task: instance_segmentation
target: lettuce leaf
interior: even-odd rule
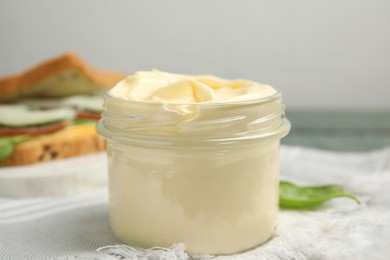
[[[29,137],[25,135],[22,135],[18,136],[6,137],[0,138],[0,160],[4,160],[5,159],[12,154],[13,151],[15,146],[19,143],[24,141],[28,139]]]

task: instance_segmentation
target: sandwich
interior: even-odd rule
[[[32,164],[101,151],[105,149],[105,141],[96,133],[95,126],[96,122],[100,117],[103,103],[101,93],[114,85],[125,77],[125,73],[98,70],[89,66],[78,56],[72,53],[67,53],[42,63],[20,74],[0,78],[0,166],[15,166]]]

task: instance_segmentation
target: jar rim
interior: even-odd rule
[[[137,144],[143,146],[145,146],[145,140],[150,144],[146,146],[172,146],[179,141],[185,146],[189,143],[196,144],[201,144],[205,143],[221,145],[233,144],[238,142],[243,143],[248,142],[249,144],[253,140],[266,140],[270,138],[282,138],[287,135],[291,128],[291,124],[287,118],[283,117],[280,124],[277,128],[267,132],[263,132],[244,135],[234,135],[222,137],[213,137],[207,136],[203,139],[199,139],[199,136],[188,136],[182,137],[166,135],[146,135],[131,133],[116,133],[115,137],[106,133],[112,133],[112,129],[108,129],[104,124],[102,119],[97,122],[97,129],[98,133],[111,142],[115,139],[120,143],[124,144],[126,143]]]

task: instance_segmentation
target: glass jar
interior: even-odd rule
[[[267,241],[273,235],[278,209],[279,166],[278,157],[280,139],[288,133],[290,125],[285,116],[280,93],[261,99],[227,103],[164,104],[124,100],[110,96],[108,92],[105,96],[105,111],[97,127],[98,132],[108,141],[110,223],[113,231],[118,238],[127,244],[134,246],[147,247],[157,246],[168,247],[176,243],[184,243],[189,254],[230,254],[250,249]]]

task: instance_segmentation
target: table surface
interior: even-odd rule
[[[282,146],[280,159],[281,165],[281,178],[301,184],[319,185],[333,183],[341,185],[348,191],[354,193],[363,202],[360,206],[348,199],[336,199],[315,210],[300,211],[282,210],[279,215],[277,228],[273,239],[264,245],[240,255],[241,259],[384,259],[390,255],[387,243],[390,239],[390,148],[376,151],[359,153],[342,153],[295,147]],[[12,198],[0,198],[0,259],[116,259],[103,252],[96,252],[99,247],[120,244],[111,231],[109,225],[107,192],[101,189],[81,195],[48,197],[16,199]],[[84,160],[69,160],[66,168],[79,168]],[[98,169],[105,166],[100,153],[95,159]],[[62,162],[58,166],[54,161],[50,168],[54,171],[60,171],[64,168]],[[238,256],[224,256],[213,259],[238,259]],[[171,251],[167,253],[177,254]]]

